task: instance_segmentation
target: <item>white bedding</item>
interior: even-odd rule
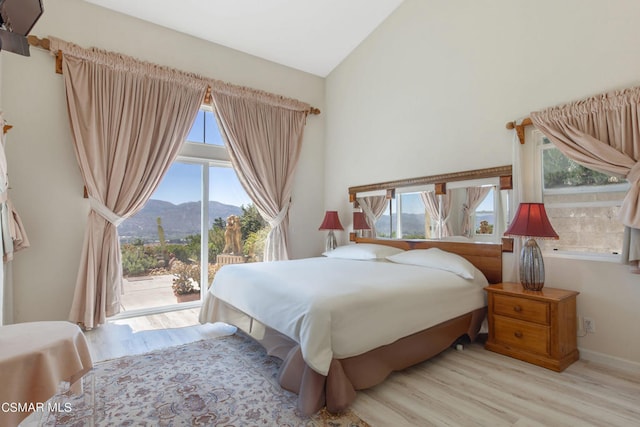
[[[343,358],[358,355],[487,305],[483,287],[487,285],[487,280],[478,269],[474,279],[464,279],[450,272],[431,268],[398,264],[384,261],[367,261],[325,258],[310,258],[299,260],[227,265],[218,271],[203,306],[203,314],[213,295],[299,343],[304,360],[314,370],[323,375],[327,375],[332,358]]]

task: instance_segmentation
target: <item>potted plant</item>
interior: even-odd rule
[[[200,297],[200,287],[198,282],[199,276],[199,266],[196,264],[188,264],[176,261],[172,268],[172,272],[174,276],[172,283],[172,289],[178,303],[198,300]]]

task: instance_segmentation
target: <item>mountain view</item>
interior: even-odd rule
[[[118,228],[121,243],[129,243],[140,238],[146,242],[155,242],[159,240],[157,225],[157,217],[161,218],[166,240],[177,242],[189,235],[200,233],[201,202],[185,202],[177,205],[166,201],[152,199],[147,202],[144,208],[133,217],[126,220]],[[237,206],[222,203],[215,201],[209,201],[209,224],[211,225],[216,218],[226,219],[230,215],[242,215],[242,209]],[[402,218],[404,234],[414,236],[424,235],[424,223],[425,219],[423,214],[403,213]],[[389,225],[389,215],[383,215],[376,223],[379,232],[388,233]],[[494,219],[492,214],[480,215],[476,218],[476,223],[483,219],[488,220],[491,224]],[[397,231],[394,214],[393,232]]]
[[[189,235],[200,234],[201,202],[187,202],[176,205],[170,202],[160,200],[150,199],[143,209],[134,216],[124,221],[118,228],[121,243],[128,243],[140,238],[146,242],[154,242],[159,240],[157,224],[157,218],[161,218],[166,241],[179,241]],[[209,225],[217,218],[225,219],[230,215],[243,215],[240,207],[221,203],[216,201],[209,201]]]
[[[418,236],[420,235],[424,236],[425,232],[425,219],[424,214],[404,213],[402,215],[402,226],[404,235]],[[388,234],[390,220],[389,215],[382,215],[376,223],[376,227],[379,233],[383,233]],[[483,220],[487,220],[491,225],[495,221],[493,212],[486,214],[478,214],[476,217],[476,227]],[[392,228],[394,234],[396,230],[395,213],[394,215]]]
[[[424,236],[425,232],[425,214],[406,213],[402,213],[402,226],[404,235],[409,235],[416,236],[420,235]],[[384,215],[380,217],[376,223],[376,227],[379,233],[388,233],[390,221],[389,215]],[[392,228],[394,234],[396,231],[396,216],[394,213]]]

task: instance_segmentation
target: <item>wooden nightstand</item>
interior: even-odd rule
[[[488,293],[488,313],[489,335],[484,348],[556,371],[561,371],[578,359],[576,321],[576,297],[579,292],[545,287],[540,291],[527,291],[518,283],[499,283],[484,288]]]

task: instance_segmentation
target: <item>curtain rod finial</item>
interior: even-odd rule
[[[519,140],[521,144],[525,144],[525,127],[533,124],[530,118],[528,116],[522,120],[520,124],[517,124],[517,121],[506,122],[506,128],[510,130],[515,129]]]
[[[43,48],[41,49],[49,50],[50,46],[50,41],[48,38],[44,38],[40,39],[40,38],[34,35],[28,35],[27,38],[28,42],[31,46],[38,47]]]

